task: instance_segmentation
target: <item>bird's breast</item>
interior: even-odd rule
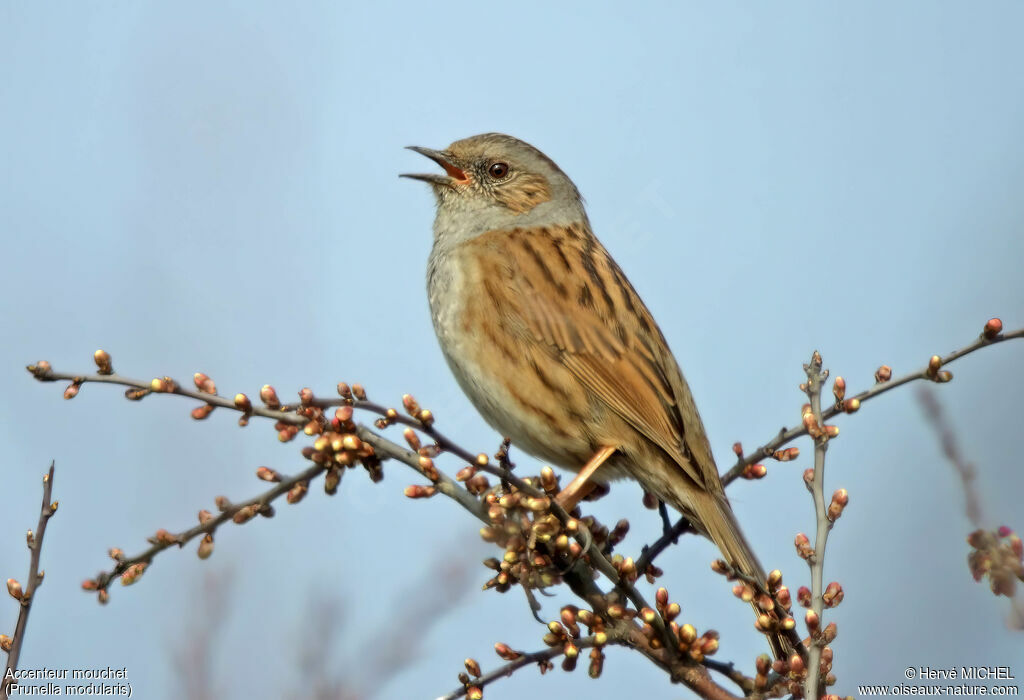
[[[551,395],[552,381],[568,387],[576,384],[562,366],[554,365],[542,382],[536,375],[536,363],[542,360],[542,348],[535,347],[515,329],[498,289],[503,283],[502,276],[514,274],[512,269],[497,271],[481,265],[470,244],[450,248],[435,245],[428,263],[428,295],[434,327],[441,349],[460,387],[489,424],[523,450],[555,465],[578,469],[589,455],[591,448],[588,440],[568,412],[588,413],[587,398],[582,389]]]

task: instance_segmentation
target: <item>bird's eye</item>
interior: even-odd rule
[[[509,167],[507,163],[501,162],[495,162],[490,165],[488,169],[488,174],[495,179],[500,179],[505,177],[509,171]]]

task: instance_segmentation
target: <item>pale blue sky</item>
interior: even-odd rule
[[[0,399],[0,576],[25,577],[24,531],[37,519],[40,475],[54,458],[60,510],[46,537],[44,583],[32,616],[22,667],[126,667],[137,698],[180,697],[172,650],[199,632],[205,571],[233,581],[212,658],[223,698],[304,692],[298,644],[326,616],[340,638],[328,654],[336,674],[388,698],[434,697],[453,688],[466,655],[494,668],[493,642],[535,650],[545,630],[530,619],[522,595],[478,591],[487,577],[476,523],[449,501],[412,502],[400,493],[416,476],[393,464],[379,486],[353,471],[332,500],[315,487],[301,506],[280,506],[275,520],[222,529],[213,558],[203,563],[189,550],[163,554],[133,589],[116,588],[106,609],[78,591],[80,580],[107,566],[108,546],[136,553],[156,528],[185,529],[218,493],[244,499],[262,488],[251,474],[261,464],[291,472],[302,464],[294,445],[280,446],[266,424],[239,430],[226,412],[196,425],[188,402],[156,397],[131,405],[115,389],[89,385],[70,403],[58,387],[33,383],[21,367],[43,357],[65,371],[90,369],[95,348],[109,349],[120,373],[143,378],[207,371],[226,395],[273,383],[283,397],[305,385],[328,394],[338,380],[361,381],[385,404],[410,391],[437,414],[439,425],[474,451],[493,451],[498,441],[456,388],[432,336],[423,283],[434,206],[425,187],[396,176],[425,166],[405,145],[441,146],[474,133],[503,130],[533,143],[557,161],[582,190],[595,228],[654,312],[691,383],[721,466],[736,439],[751,447],[799,419],[801,367],[814,349],[858,391],[882,362],[901,373],[972,340],[993,314],[1014,328],[1024,325],[1024,140],[1024,7],[1018,3],[600,3],[514,6],[232,2],[5,3],[0,8],[0,228],[2,255]],[[826,578],[844,583],[847,601],[828,616],[839,624],[835,666],[843,695],[860,683],[899,683],[907,665],[1011,664],[1021,678],[1024,638],[1003,628],[1004,605],[968,576],[961,491],[908,391],[898,391],[839,421],[843,434],[829,449],[828,488],[849,488],[851,504],[831,538]],[[956,380],[938,391],[958,429],[992,521],[1024,528],[1018,437],[1024,342],[988,349],[951,366]],[[799,478],[808,456],[791,465],[769,465],[769,479],[730,488],[735,509],[766,565],[782,567],[794,589],[808,578],[790,543],[812,524],[811,504]],[[720,657],[747,668],[760,647],[747,611],[707,569],[712,547],[690,537],[659,562],[686,621],[723,632]],[[611,649],[603,679],[528,670],[487,690],[489,700],[524,696],[687,696],[632,652]],[[626,514],[635,526],[622,551],[635,553],[660,527],[627,483],[595,510],[610,523]],[[379,631],[401,627],[423,643],[400,674],[374,670]],[[426,631],[423,609],[437,599],[460,597],[456,609]],[[16,605],[0,603],[0,630],[12,629]],[[569,597],[543,599],[548,620]],[[341,612],[311,603],[333,595]]]

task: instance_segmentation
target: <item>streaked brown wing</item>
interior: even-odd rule
[[[712,493],[721,490],[707,438],[686,383],[653,318],[625,276],[598,241],[580,226],[525,231],[517,229],[484,234],[466,245],[480,246],[473,254],[494,283],[497,276],[506,293],[502,311],[507,328],[516,328],[551,348],[559,360],[600,400],[673,458],[693,481]]]

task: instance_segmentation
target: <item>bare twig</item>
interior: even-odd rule
[[[636,563],[636,570],[642,573],[646,572],[648,568],[659,554],[671,545],[676,542],[677,538],[683,534],[692,530],[691,524],[687,518],[681,517],[670,529],[666,531],[653,543],[644,547]]]
[[[118,556],[116,566],[109,571],[98,574],[94,580],[85,582],[84,587],[88,590],[106,591],[113,579],[124,574],[137,565],[148,566],[157,554],[173,546],[182,547],[191,540],[201,535],[213,535],[221,524],[231,519],[251,506],[253,515],[259,514],[268,517],[272,516],[273,512],[269,507],[272,502],[302,482],[308,482],[324,471],[326,467],[314,465],[291,477],[284,478],[272,488],[259,495],[237,504],[224,501],[224,507],[219,514],[203,518],[199,525],[187,530],[174,534],[161,531],[151,541],[151,546],[142,552],[131,557]],[[124,583],[134,582],[139,576],[133,576]]]
[[[481,689],[501,678],[510,676],[517,670],[530,664],[548,662],[564,654],[564,648],[560,645],[551,648],[529,653],[522,653],[514,660],[478,677],[471,679],[470,683],[439,697],[438,700],[456,700],[466,695],[469,688],[474,686]],[[573,644],[579,649],[591,648],[596,645],[596,636],[590,636],[573,640]],[[608,643],[616,643],[609,639]]]
[[[175,667],[183,671],[173,674],[182,691],[181,697],[187,697],[191,700],[211,700],[224,697],[225,693],[214,661],[219,637],[223,632],[233,604],[232,590],[234,574],[230,569],[213,573],[208,570],[189,608],[189,614],[181,633],[181,638],[174,646],[171,652]]]
[[[977,469],[963,457],[951,426],[946,419],[941,405],[933,392],[926,387],[922,387],[917,390],[916,395],[926,417],[938,435],[943,452],[961,480],[965,498],[965,509],[968,520],[975,527],[983,527],[980,497],[975,484]]]
[[[813,499],[817,526],[813,555],[807,559],[811,574],[811,610],[819,622],[823,613],[823,583],[824,557],[828,534],[833,524],[826,512],[824,488],[824,475],[825,455],[828,445],[829,437],[824,427],[821,406],[821,390],[828,376],[828,370],[822,370],[822,358],[816,350],[809,364],[804,365],[807,378],[806,391],[810,404],[810,412],[813,422],[804,421],[814,440],[814,458],[813,479],[810,486]],[[819,635],[814,634],[818,625],[812,625],[812,633],[808,653],[804,695],[807,700],[817,700],[821,691],[820,680],[820,667],[823,643]]]
[[[961,480],[965,501],[965,511],[968,519],[972,526],[979,529],[991,527],[991,522],[986,522],[980,496],[975,484],[977,470],[974,465],[965,459],[961,451],[955,434],[945,415],[942,406],[932,391],[922,386],[917,393],[917,398],[923,409],[927,418],[937,433],[944,454]],[[1020,586],[1013,586],[1014,594],[1009,596],[1011,609],[1008,624],[1015,629],[1024,629],[1024,598],[1020,593]],[[988,537],[978,537],[984,542],[991,545],[993,550],[1003,550],[995,535]],[[989,567],[987,572],[991,577],[999,567]],[[1007,560],[1013,559],[1004,552],[997,552],[1004,555]]]
[[[20,653],[24,640],[29,615],[36,591],[44,579],[44,571],[39,569],[42,545],[47,523],[57,509],[57,502],[51,502],[55,464],[51,463],[48,471],[43,478],[43,494],[39,520],[35,532],[28,530],[27,540],[30,551],[30,567],[26,585],[23,589],[14,579],[8,579],[8,591],[20,602],[20,610],[13,637],[9,640],[10,645],[4,678],[0,687],[3,697],[7,698],[13,679],[12,672],[17,669]]]
[[[741,459],[722,476],[723,485],[727,485],[742,475],[746,467],[769,457],[782,446],[808,433],[806,427],[801,424],[781,431],[777,436]],[[987,337],[983,334],[970,344],[941,358],[941,365],[946,365],[979,349],[1004,341],[1024,338],[1024,328]],[[921,379],[933,380],[929,373],[929,365],[922,369],[887,382],[877,383],[871,388],[851,398],[862,403],[904,384]],[[846,410],[838,403],[822,411],[821,419],[826,421]]]
[[[515,659],[487,673],[474,678],[470,678],[468,683],[438,698],[438,700],[456,700],[466,695],[471,688],[480,690],[499,679],[510,676],[519,669],[534,663],[540,664],[542,673],[548,669],[551,661],[565,653],[563,646],[560,645],[530,653],[520,653]],[[739,700],[740,696],[733,695],[712,681],[703,667],[696,665],[692,674],[682,681],[702,697],[712,700]],[[635,636],[621,631],[607,634],[607,639],[600,643],[595,635],[573,639],[573,645],[578,650],[597,647],[612,646],[634,647],[636,643]],[[710,662],[705,665],[730,677],[748,693],[753,689],[753,683],[751,679],[733,670],[730,664]]]

